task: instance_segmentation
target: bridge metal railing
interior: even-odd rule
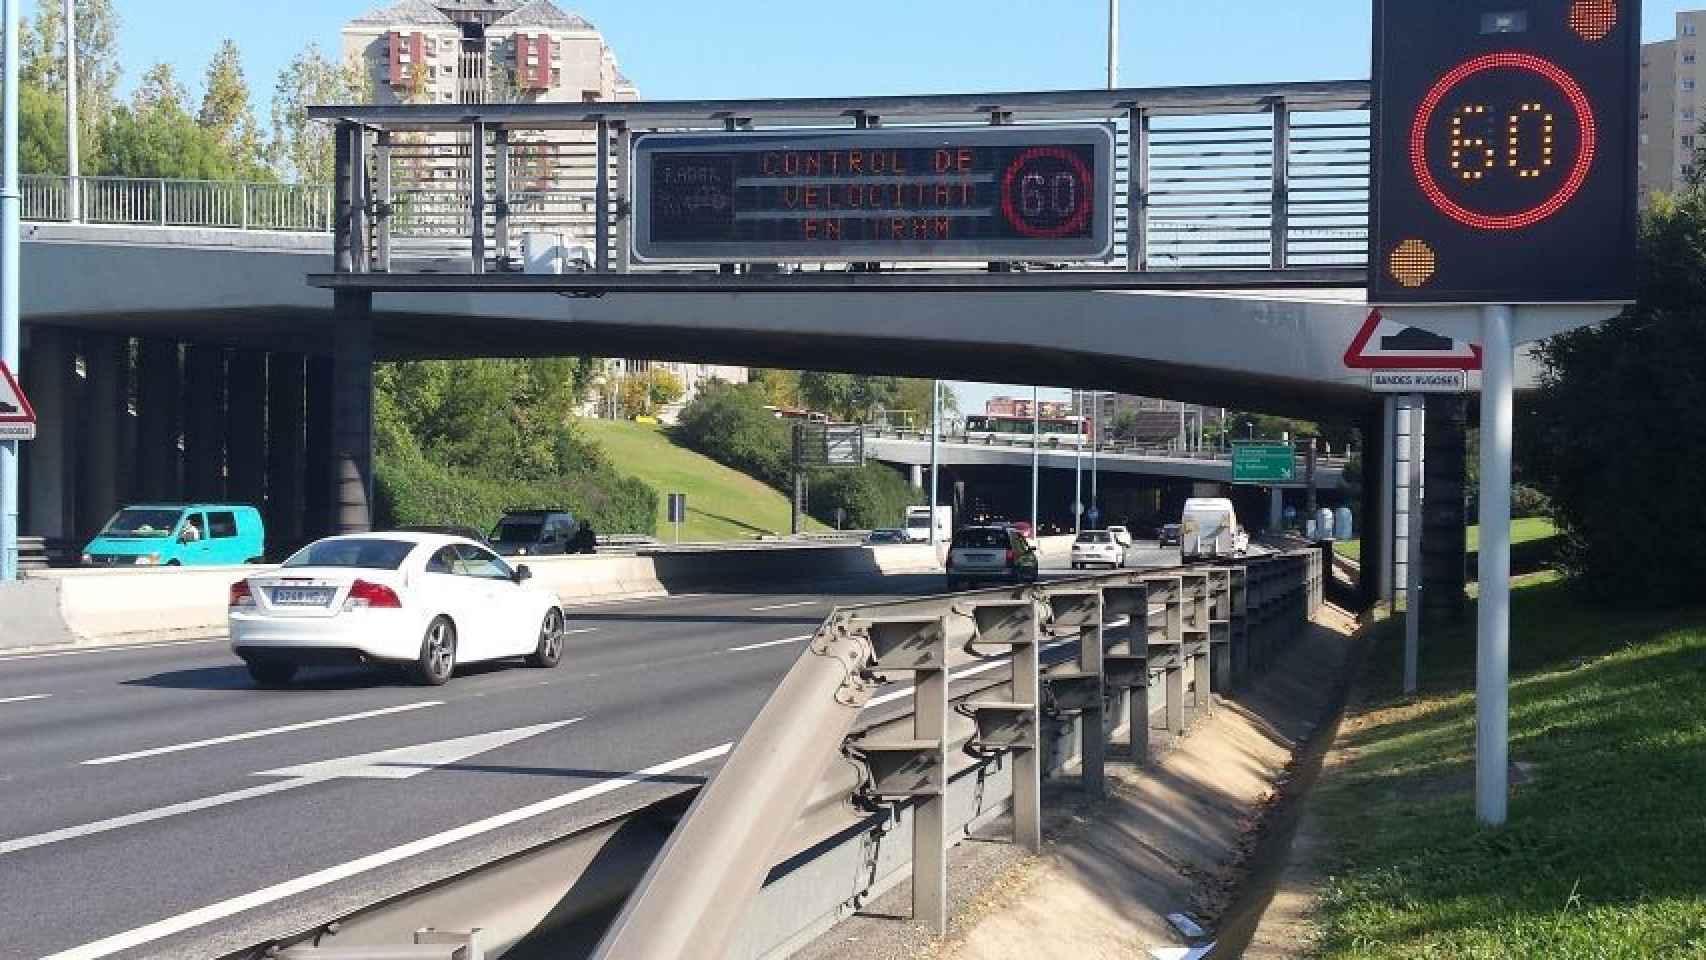
[[[128,225],[178,226],[332,233],[333,191],[329,185],[171,179],[29,175],[21,178],[22,218],[27,221]]]
[[[1078,445],[1055,438],[1045,438],[1036,446],[1049,453],[1081,451],[1086,454],[1094,452],[1115,455],[1229,462],[1233,456],[1230,450],[1181,448],[1177,443],[1161,444],[1106,440],[1098,447],[1093,444]],[[1033,445],[1030,438],[1021,435],[1005,436],[985,434],[974,437],[960,433],[943,433],[939,439],[945,443],[1029,450]],[[927,430],[866,426],[867,438],[890,439],[912,442],[929,442],[931,434]],[[1346,456],[1322,454],[1317,457],[1318,466],[1341,468],[1349,461]]]
[[[475,930],[494,955],[523,940],[537,950],[580,956],[612,912],[597,958],[750,960],[786,955],[901,882],[912,880],[914,917],[940,932],[947,922],[947,849],[1008,812],[1017,844],[1040,847],[1044,778],[1075,776],[1086,790],[1100,791],[1109,758],[1146,762],[1151,728],[1179,734],[1214,705],[1214,692],[1240,688],[1259,675],[1323,604],[1323,552],[1288,540],[1262,555],[1216,564],[1129,571],[835,609],[706,787],[682,786],[628,812],[600,818],[574,833],[341,916],[321,918],[294,935],[234,952],[226,960],[265,955],[288,960],[373,960],[381,955],[436,960],[478,957],[461,931]],[[434,930],[435,944],[405,945],[409,931]],[[911,683],[878,694],[883,680]]]
[[[1231,86],[822,99],[604,102],[589,104],[342,105],[310,107],[310,117],[337,124],[345,225],[336,272],[393,272],[388,240],[423,228],[466,242],[471,273],[519,271],[522,236],[529,231],[560,235],[569,246],[589,252],[584,273],[717,272],[719,264],[633,264],[630,251],[633,191],[628,158],[633,136],[655,131],[740,133],[768,129],[813,130],[927,125],[941,127],[1097,122],[1114,132],[1113,251],[1101,259],[1015,266],[1086,271],[1320,271],[1360,269],[1366,260],[1370,155],[1366,81]],[[877,272],[982,272],[985,264],[877,264]],[[816,273],[787,262],[758,273]],[[824,264],[830,269],[853,270],[853,264]]]

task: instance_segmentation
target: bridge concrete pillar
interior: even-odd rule
[[[1467,615],[1466,491],[1467,487],[1467,400],[1462,395],[1434,395],[1428,399],[1428,422],[1424,437],[1423,483],[1426,493],[1422,517],[1422,551],[1423,619],[1426,624],[1461,623]]]
[[[334,501],[332,458],[333,402],[333,359],[329,356],[311,356],[306,360],[304,408],[305,429],[303,465],[303,540],[317,539],[333,532],[332,505]]]
[[[169,340],[141,339],[137,345],[137,444],[134,497],[140,501],[170,502],[182,499],[182,470],[180,461],[181,403],[183,387],[179,344]]]
[[[225,352],[222,347],[192,344],[186,347],[184,355],[185,406],[184,429],[184,490],[186,498],[195,501],[221,501],[225,499],[225,416],[226,394]]]
[[[1388,396],[1361,418],[1362,445],[1360,483],[1360,501],[1353,505],[1356,512],[1354,536],[1359,537],[1363,546],[1359,580],[1359,604],[1365,611],[1390,598],[1391,589],[1392,507],[1388,490],[1393,466],[1388,446],[1390,433],[1388,409],[1392,406],[1392,397]]]
[[[75,374],[71,338],[65,331],[53,327],[31,326],[22,352],[20,382],[38,416],[37,438],[22,445],[24,453],[22,468],[22,533],[52,539],[68,538],[75,535],[73,468],[75,457],[71,439],[78,434],[73,419]]]
[[[225,420],[227,461],[227,497],[234,502],[260,507],[264,506],[266,495],[266,357],[264,353],[250,350],[232,350],[227,359],[227,412]]]
[[[339,533],[366,532],[372,528],[373,479],[372,474],[372,388],[373,333],[370,292],[338,290],[334,292],[334,328],[332,456],[335,481],[336,529]]]
[[[924,489],[924,467],[920,464],[914,464],[910,466],[910,483],[913,489],[920,491]]]
[[[120,472],[131,470],[135,458],[122,449],[125,430],[120,418],[128,417],[128,339],[106,334],[85,334],[81,340],[84,363],[83,403],[78,416],[77,433],[81,445],[77,478],[77,537],[91,537],[116,511],[122,494],[128,485],[122,482]]]
[[[281,556],[304,541],[304,465],[305,459],[304,408],[305,365],[303,355],[274,353],[267,360],[267,461],[265,518],[269,554]]]

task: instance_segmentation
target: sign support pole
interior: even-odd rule
[[[1419,655],[1422,596],[1421,570],[1422,562],[1422,467],[1424,452],[1425,395],[1415,394],[1409,398],[1409,419],[1408,502],[1406,544],[1406,598],[1403,691],[1407,694],[1415,694],[1418,684]]]
[[[1480,435],[1481,453],[1479,510],[1480,538],[1478,562],[1479,589],[1476,686],[1476,811],[1479,821],[1496,826],[1505,823],[1508,803],[1508,704],[1510,517],[1514,363],[1513,310],[1509,305],[1485,305],[1481,309],[1483,358]]]
[[[18,143],[19,135],[19,6],[23,0],[0,0],[3,4],[3,110],[4,114],[3,143],[0,147],[0,257],[0,363],[15,371],[19,366],[20,347],[19,296],[20,272],[20,208]],[[18,578],[19,453],[20,440],[0,441],[0,583]]]
[[[1041,532],[1038,523],[1038,499],[1040,475],[1040,419],[1039,404],[1040,390],[1033,385],[1033,404],[1032,481],[1030,517],[1033,537],[1040,538]]]
[[[931,444],[930,493],[929,501],[930,511],[930,543],[934,551],[940,552],[938,546],[939,541],[937,517],[939,478],[939,445],[941,400],[941,380],[932,380]]]

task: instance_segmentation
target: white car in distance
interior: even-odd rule
[[[536,667],[554,667],[562,660],[565,619],[555,594],[530,585],[528,567],[512,567],[488,548],[457,536],[392,532],[329,537],[305,546],[275,570],[231,584],[228,614],[231,646],[259,686],[287,685],[301,666],[363,664],[406,666],[420,683],[443,685],[461,664],[523,656]]]
[[[1103,566],[1113,569],[1125,566],[1125,548],[1118,543],[1108,530],[1086,530],[1079,533],[1071,548],[1070,558],[1073,569],[1084,569],[1094,566]]]

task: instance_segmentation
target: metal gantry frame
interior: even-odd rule
[[[496,278],[517,269],[512,249],[531,225],[573,223],[592,248],[587,271],[556,281],[573,289],[635,289],[614,279],[638,272],[686,273],[696,285],[744,288],[751,281],[726,278],[764,276],[766,285],[826,286],[821,271],[742,269],[738,266],[637,265],[632,261],[631,150],[634,134],[651,130],[736,132],[761,128],[872,128],[881,125],[1043,124],[1072,120],[1124,124],[1123,149],[1115,159],[1116,223],[1123,221],[1122,251],[1100,260],[1050,265],[1054,286],[1103,285],[1125,274],[1124,284],[1142,286],[1141,277],[1188,268],[1219,273],[1222,286],[1344,286],[1362,282],[1360,246],[1323,247],[1324,239],[1361,232],[1366,226],[1368,83],[1364,81],[831,99],[600,102],[591,104],[461,104],[316,106],[309,116],[335,124],[362,156],[337,177],[338,209],[353,201],[378,227],[371,237],[359,218],[335,216],[336,247],[354,255],[334,262],[333,276],[374,272],[359,283],[374,289],[410,289],[395,257],[394,186],[368,190],[357,180],[388,180],[398,138],[449,137],[466,144],[462,231],[470,276],[491,275],[482,289],[510,289]],[[1022,263],[924,265],[844,263],[840,275],[907,273],[924,276],[977,275],[986,283],[1024,285]],[[513,191],[512,170],[518,143],[544,137],[569,138],[547,145],[549,183],[522,202]],[[433,227],[424,215],[411,219],[412,241],[455,239],[448,220]],[[1326,116],[1335,122],[1293,123],[1301,113]],[[425,188],[442,202],[443,184],[434,181]],[[1152,177],[1154,158],[1164,161],[1165,177]],[[552,201],[562,207],[555,214],[533,209]],[[1239,116],[1267,116],[1265,123],[1244,123]],[[1305,189],[1293,186],[1298,178],[1320,182]],[[370,144],[353,131],[380,133]],[[570,162],[576,150],[591,153],[584,161]],[[1308,132],[1299,148],[1294,127]]]

